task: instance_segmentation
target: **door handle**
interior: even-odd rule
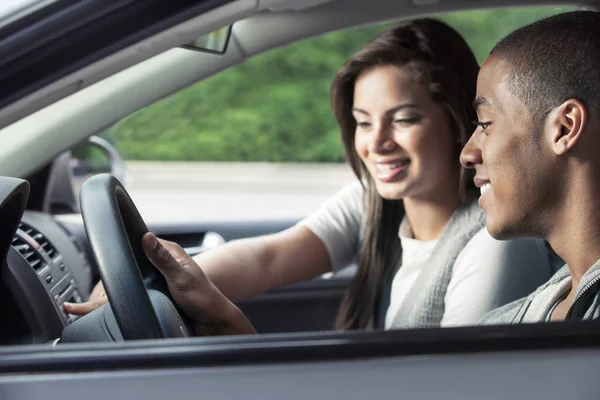
[[[184,249],[188,255],[192,256],[192,257],[203,252],[213,249],[227,242],[221,235],[213,231],[209,231],[204,234],[202,241],[198,246],[194,246],[186,247]]]

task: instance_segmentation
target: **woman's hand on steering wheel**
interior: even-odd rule
[[[67,302],[63,303],[64,311],[70,314],[81,316],[85,315],[93,311],[103,305],[107,303],[108,301],[102,281],[99,281],[93,290],[89,297],[88,301],[83,303],[71,303]]]
[[[159,239],[151,233],[147,233],[142,238],[142,246],[146,255],[150,261],[164,276],[173,299],[192,323],[198,336],[214,335],[254,334],[256,331],[238,307],[228,300],[206,276],[202,270],[196,263],[180,246],[175,243]],[[79,304],[65,303],[64,310],[68,313],[76,315],[84,315],[105,304],[108,300],[105,294],[103,285],[100,281],[94,289],[87,302]]]

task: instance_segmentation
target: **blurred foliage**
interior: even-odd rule
[[[111,127],[103,136],[115,144],[126,159],[149,160],[207,161],[332,162],[339,162],[345,160],[335,121],[330,110],[328,92],[332,77],[345,60],[390,23],[330,33],[319,37],[298,42],[252,58],[245,62],[198,83],[139,111]],[[466,39],[481,63],[499,39],[520,26],[570,8],[542,7],[459,12],[436,16],[458,30]]]
[[[106,152],[94,145],[87,142],[83,142],[75,146],[71,150],[71,155],[73,160],[77,160],[75,165],[84,165],[89,171],[104,172],[111,172],[111,162]]]

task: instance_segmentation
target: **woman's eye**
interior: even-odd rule
[[[372,125],[370,124],[372,123],[363,121],[361,122],[360,120],[358,123],[357,121],[357,126],[364,129],[369,127]]]
[[[410,117],[412,118],[399,118],[394,120],[394,124],[402,125],[406,126],[407,125],[411,125],[417,122],[418,122],[419,118],[415,117]]]

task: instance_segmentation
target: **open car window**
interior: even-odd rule
[[[244,220],[248,221],[275,218],[298,220],[317,210],[326,200],[356,179],[346,162],[338,128],[331,111],[329,96],[331,80],[342,63],[375,35],[391,25],[387,23],[335,32],[286,46],[255,57],[184,89],[117,122],[99,134],[120,152],[124,160],[126,185],[144,216],[169,221],[212,219]],[[494,44],[507,33],[523,25],[570,8],[549,6],[545,7],[464,11],[433,15],[448,23],[462,34],[472,48],[479,62],[483,61]],[[77,178],[79,182],[91,175],[82,171]],[[241,204],[236,200],[243,194],[245,201]],[[227,31],[224,27],[219,33],[224,36]],[[84,157],[76,163],[87,163]],[[225,187],[223,183],[228,180],[232,184]],[[159,169],[162,174],[152,174]]]

